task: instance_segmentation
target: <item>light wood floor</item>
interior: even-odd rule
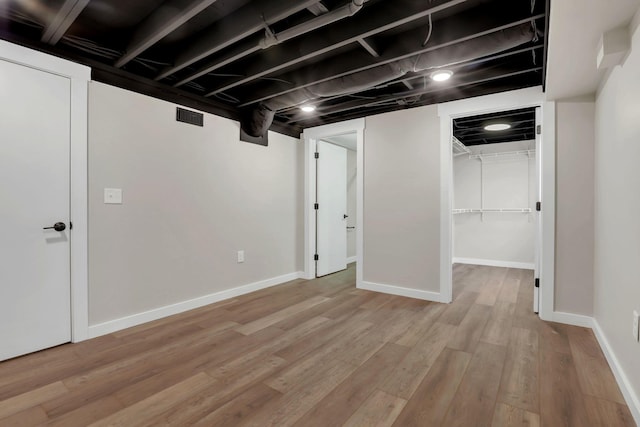
[[[450,306],[355,289],[353,269],[313,281],[296,281],[78,344],[70,344],[0,363],[0,426],[52,425],[59,426],[154,426],[158,425],[241,426],[474,426],[634,426],[633,420],[591,330],[540,321],[532,312],[532,273],[522,270],[457,265],[454,269],[455,300]]]

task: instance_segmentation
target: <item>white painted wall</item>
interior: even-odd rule
[[[427,106],[372,116],[366,118],[364,155],[364,281],[372,283],[429,292],[440,292],[440,125],[436,106]]]
[[[239,142],[239,123],[205,113],[204,128],[175,122],[175,104],[94,82],[90,85],[89,113],[89,320],[93,325],[302,270],[303,236],[303,149],[297,139],[271,133],[269,147]],[[123,188],[123,205],[103,205],[103,191],[105,187]],[[246,262],[237,264],[235,253],[244,249]]]
[[[632,51],[623,65],[615,68],[598,92],[595,107],[595,229],[594,268],[594,316],[613,353],[617,359],[635,399],[636,420],[640,422],[640,344],[632,338],[632,313],[634,309],[640,311],[640,278],[638,274],[638,263],[640,259],[640,222],[638,218],[640,207],[640,110],[640,31],[636,30],[633,36]]]
[[[533,268],[535,227],[534,214],[518,213],[466,213],[454,215],[453,229],[454,241],[454,261],[462,259],[466,262],[478,261],[483,264]],[[524,155],[506,158],[486,159],[483,164],[479,159],[471,159],[467,155],[455,157],[453,162],[454,198],[454,209],[481,209],[481,195],[484,191],[484,208],[535,208],[535,158]],[[535,141],[494,144],[485,146],[471,147],[474,153],[487,153],[517,151],[535,148]]]
[[[357,170],[356,166],[357,158],[357,151],[347,149],[347,216],[347,226],[352,227],[356,226],[357,208]],[[355,229],[347,229],[347,257],[351,258],[356,256],[356,234]]]
[[[595,106],[593,97],[580,100],[558,102],[556,107],[557,121],[556,230],[555,311],[591,316],[593,312],[593,280],[594,244],[594,180]]]

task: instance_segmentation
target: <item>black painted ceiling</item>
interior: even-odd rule
[[[461,118],[453,120],[453,133],[456,138],[466,146],[490,144],[521,141],[527,141],[535,139],[535,108],[528,108]],[[502,123],[512,126],[509,129],[500,131],[490,131],[483,129],[486,125]]]
[[[86,64],[93,68],[93,79],[236,119],[245,111],[283,95],[324,82],[343,81],[385,64],[395,64],[404,59],[415,62],[433,59],[428,68],[406,73],[383,83],[365,87],[356,85],[353,90],[312,100],[317,110],[311,114],[301,112],[296,104],[278,108],[271,129],[296,136],[303,128],[385,112],[543,84],[548,4],[541,0],[369,0],[354,14],[269,47],[259,45],[268,33],[281,38],[289,29],[335,12],[359,0],[75,0],[0,0],[0,38],[42,50]],[[490,55],[459,55],[466,42],[495,43],[491,38],[523,25],[532,36],[524,43],[503,49],[497,44]],[[455,72],[449,81],[437,84],[428,77],[434,69],[443,67]]]

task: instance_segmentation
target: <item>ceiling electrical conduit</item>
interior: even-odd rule
[[[227,60],[218,61],[197,71],[197,72],[174,84],[174,87],[181,86],[191,81],[225,65],[230,62],[239,60],[261,49],[266,49],[323,27],[354,15],[363,8],[364,4],[369,0],[353,0],[346,5],[331,11],[295,26],[275,34],[267,27],[265,36],[260,40],[256,46],[237,53]]]

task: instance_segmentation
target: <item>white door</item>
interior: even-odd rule
[[[541,258],[542,238],[541,212],[535,211],[535,254],[534,275],[535,281],[534,286],[533,311],[539,314],[539,287],[537,286],[539,282]],[[541,150],[542,134],[541,130],[542,122],[541,109],[539,106],[535,111],[536,137],[535,141],[536,181],[536,201],[542,201],[542,187],[541,183],[542,171],[542,154]]]
[[[70,298],[70,253],[69,230],[70,190],[70,80],[56,75],[0,60],[0,98],[2,102],[0,109],[0,222],[4,226],[0,243],[0,361],[67,342],[71,340]],[[62,222],[67,229],[61,231],[43,228],[50,227]]]
[[[346,148],[338,146],[322,141],[318,141],[316,149],[317,155],[316,201],[318,205],[316,212],[316,253],[318,257],[316,264],[316,277],[322,276],[346,269],[347,263],[347,214],[347,152]]]

